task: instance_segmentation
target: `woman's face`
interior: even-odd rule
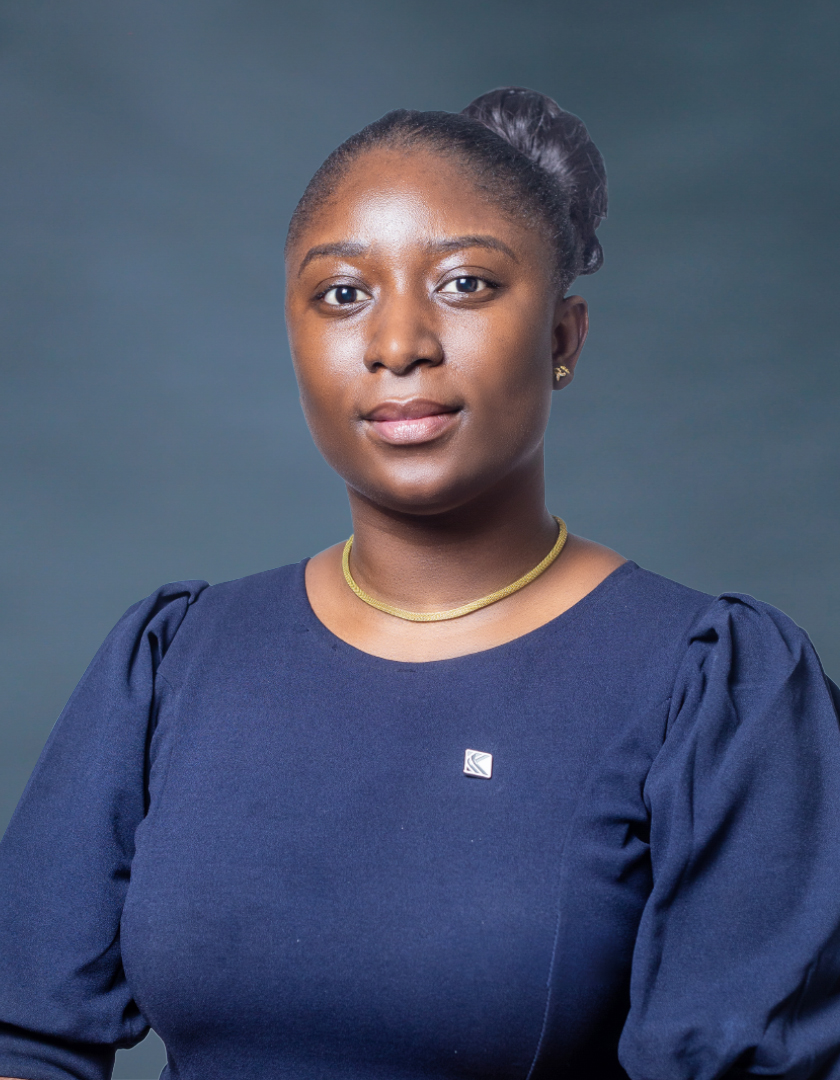
[[[586,331],[586,307],[580,299],[562,300],[553,281],[552,250],[540,232],[497,208],[476,186],[464,168],[433,152],[374,149],[357,158],[329,200],[305,225],[288,252],[286,309],[292,354],[306,418],[320,451],[351,488],[376,504],[400,512],[430,514],[456,509],[542,465],[542,441],[549,414],[554,367],[559,361],[572,368]]]

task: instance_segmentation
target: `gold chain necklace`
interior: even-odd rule
[[[548,554],[537,566],[511,584],[484,597],[459,607],[440,612],[414,612],[398,608],[373,598],[359,587],[352,576],[349,566],[349,557],[354,537],[350,536],[344,547],[342,559],[342,566],[344,577],[348,585],[359,598],[370,606],[385,613],[408,621],[419,622],[437,622],[458,618],[490,605],[513,594],[528,585],[550,567],[560,554],[566,542],[568,535],[566,524],[563,520],[554,516],[559,528],[557,540]]]

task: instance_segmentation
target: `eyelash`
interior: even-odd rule
[[[440,287],[441,291],[449,285],[462,281],[477,281],[481,283],[489,289],[498,289],[500,285],[490,279],[476,274],[462,274],[450,279]],[[470,295],[470,291],[466,291],[463,295]],[[482,289],[476,290],[477,292],[485,291]]]
[[[339,289],[351,289],[361,293],[367,291],[362,289],[359,286],[342,284],[333,285],[328,288],[321,291],[314,297],[318,301],[323,301],[328,294]],[[355,304],[335,304],[327,306],[340,307],[351,307]]]
[[[499,288],[499,284],[488,278],[473,274],[462,274],[443,283],[437,291],[442,291],[449,285],[462,280],[474,280],[480,282],[488,289],[495,290]],[[358,292],[367,292],[357,285],[333,285],[317,294],[315,299],[323,302],[328,294],[339,289],[352,289]],[[339,308],[341,307],[350,308],[362,301],[357,301],[345,304],[329,304],[328,306]],[[474,294],[467,291],[459,294],[466,296]],[[473,292],[483,292],[485,289],[477,289]]]

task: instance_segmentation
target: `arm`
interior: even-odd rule
[[[718,600],[713,615],[696,631],[675,690],[668,734],[648,777],[646,793],[651,819],[651,855],[654,885],[639,928],[631,985],[631,1007],[619,1050],[622,1063],[632,1079],[706,1080],[767,1075],[837,1080],[840,1073],[840,729],[829,685],[807,636],[782,614],[743,596]]]
[[[44,1080],[105,1080],[111,1076],[116,1049],[137,1044],[149,1028],[135,1002],[122,967],[119,924],[131,871],[135,831],[146,812],[146,774],[156,666],[204,583],[182,583],[162,589],[126,614],[102,646],[54,728],[0,846],[0,1072],[13,1077],[32,1075]]]

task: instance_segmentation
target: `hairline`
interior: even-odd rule
[[[461,167],[481,197],[507,217],[538,231],[540,222],[548,224],[549,219],[537,209],[536,214],[532,208],[517,209],[498,198],[487,184],[482,182],[480,171],[476,170],[468,152],[458,145],[448,142],[437,134],[421,130],[387,132],[383,138],[367,144],[352,144],[366,129],[362,129],[334,150],[325,160],[310,180],[291,217],[285,243],[286,254],[296,242],[300,228],[310,216],[332,201],[338,187],[357,161],[371,152],[388,151],[406,156],[419,152],[432,153]],[[542,237],[555,252],[551,277],[565,291],[578,275],[574,272],[568,273],[557,257],[559,250],[556,243],[541,233]],[[307,206],[307,195],[321,172],[325,182],[315,189],[316,195]],[[486,127],[481,121],[475,120],[480,127]],[[532,164],[525,154],[522,158]],[[521,154],[515,147],[511,147],[516,153]]]

